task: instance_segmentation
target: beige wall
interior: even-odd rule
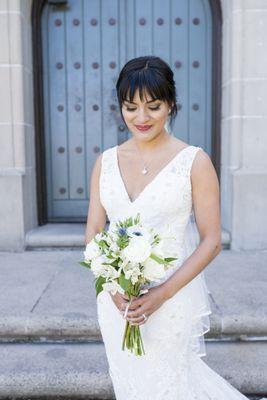
[[[223,46],[222,119],[221,174],[221,187],[222,219],[224,228],[231,232],[232,240],[231,247],[235,249],[267,249],[267,216],[266,212],[267,194],[267,137],[267,41],[267,2],[263,0],[223,0],[222,4],[223,14]]]
[[[222,226],[230,232],[232,239],[231,246],[235,249],[267,249],[267,216],[265,209],[267,198],[267,139],[266,131],[267,125],[267,0],[222,0],[223,20],[223,62],[222,103],[221,191]],[[32,55],[31,50],[31,0],[0,0],[0,83],[1,87],[0,112],[0,250],[23,250],[25,232],[37,225],[35,162],[33,109]]]
[[[33,121],[33,93],[32,70],[31,37],[31,0],[0,0],[0,35],[1,45],[0,58],[0,84],[1,88],[0,107],[0,191],[1,195],[0,202],[0,249],[9,250],[7,249],[19,250],[23,248],[25,232],[37,225],[36,212],[34,136]]]

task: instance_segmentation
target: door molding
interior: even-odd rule
[[[38,215],[38,224],[41,225],[47,223],[47,192],[45,174],[46,169],[45,160],[45,143],[44,120],[43,72],[42,48],[41,25],[41,19],[43,8],[48,0],[34,0],[32,7],[32,34],[33,68],[34,100],[35,148],[36,170],[37,203]],[[209,0],[212,17],[212,109],[211,113],[212,117],[211,125],[212,129],[212,153],[211,157],[220,181],[221,143],[221,96],[222,74],[222,13],[220,0]]]
[[[46,169],[45,160],[45,147],[44,124],[44,118],[43,75],[42,45],[41,26],[41,17],[43,8],[47,0],[33,0],[32,13],[31,17],[32,21],[32,42],[33,64],[33,77],[34,101],[35,147],[36,173],[37,205],[38,215],[38,224],[41,225],[47,223],[47,194],[45,174]]]

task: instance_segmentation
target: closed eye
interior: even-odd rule
[[[150,110],[159,110],[160,108],[160,106],[155,107],[151,108],[153,107],[149,107]],[[135,108],[130,108],[126,107],[126,110],[129,111],[134,111],[137,109]]]

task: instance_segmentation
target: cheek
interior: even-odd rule
[[[135,118],[135,114],[133,111],[132,113],[125,111],[122,112],[124,118],[126,122],[129,121],[133,120],[134,116]]]
[[[154,120],[160,124],[164,124],[168,116],[168,115],[165,111],[162,111],[158,112],[158,113],[154,115]]]

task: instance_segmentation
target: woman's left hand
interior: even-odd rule
[[[128,311],[125,318],[129,321],[131,325],[140,325],[144,324],[147,320],[141,315],[144,314],[148,317],[155,311],[164,303],[166,299],[164,295],[164,290],[162,285],[158,285],[148,289],[148,292],[136,298],[132,299],[131,305],[129,306]],[[122,311],[122,315],[125,313],[126,305],[124,307],[124,311]]]

